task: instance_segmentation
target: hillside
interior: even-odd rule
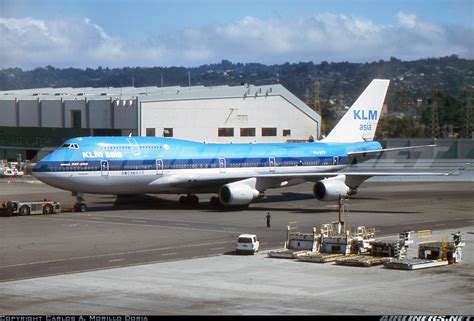
[[[16,68],[0,70],[0,90],[6,90],[51,87],[120,87],[133,85],[137,87],[152,86],[188,86],[190,80],[192,85],[214,86],[219,85],[238,85],[245,83],[259,85],[280,83],[308,104],[313,107],[317,81],[319,85],[321,111],[327,128],[331,127],[344,111],[344,106],[350,105],[358,96],[373,78],[387,78],[392,80],[389,89],[387,101],[389,116],[384,118],[380,136],[390,137],[394,135],[408,137],[430,136],[432,131],[432,114],[430,108],[434,103],[438,108],[439,128],[437,136],[470,136],[470,131],[474,127],[472,113],[467,112],[468,101],[474,87],[474,60],[463,59],[453,55],[448,57],[423,59],[414,61],[402,61],[393,57],[389,60],[362,64],[345,62],[335,63],[322,62],[318,65],[311,62],[289,63],[268,66],[256,63],[235,63],[225,60],[219,63],[190,68],[178,67],[155,67],[147,68],[139,67],[83,69],[72,68],[58,69],[50,66],[27,71]],[[395,133],[393,127],[400,127]]]

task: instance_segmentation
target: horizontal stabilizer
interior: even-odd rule
[[[423,145],[406,147],[402,147],[383,149],[377,150],[361,151],[349,152],[348,155],[350,157],[358,156],[362,156],[364,157],[373,154],[377,154],[386,152],[399,151],[405,151],[422,148],[433,147],[437,146],[436,144],[433,144],[429,145]]]

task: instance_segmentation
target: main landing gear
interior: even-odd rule
[[[72,196],[76,196],[76,202],[74,206],[74,212],[86,212],[87,210],[87,205],[84,203],[85,201],[84,197],[83,199],[83,194],[76,194]]]
[[[210,199],[210,203],[212,207],[216,209],[220,209],[224,207],[223,206],[221,202],[220,201],[218,196],[212,196]]]
[[[183,205],[188,205],[197,206],[199,203],[199,198],[195,195],[187,194],[189,195],[184,196],[184,195],[179,198],[179,203]]]

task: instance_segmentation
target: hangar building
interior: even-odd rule
[[[8,91],[0,91],[0,159],[16,159],[19,153],[22,159],[32,159],[41,148],[58,146],[68,138],[80,136],[110,136],[129,135],[170,137],[212,143],[249,143],[307,141],[312,137],[319,137],[321,117],[314,111],[280,84],[257,86],[245,84],[241,86],[217,86],[167,87],[77,88],[44,88]]]

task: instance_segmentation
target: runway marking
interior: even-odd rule
[[[413,223],[423,223],[438,222],[441,220],[439,219],[435,220],[431,220],[419,221]],[[456,220],[465,220],[465,218],[450,218],[449,220],[451,221]]]
[[[90,222],[100,224],[110,224],[130,226],[138,226],[158,228],[169,229],[175,229],[190,230],[203,231],[221,233],[234,233],[236,232],[225,230],[221,230],[207,229],[188,227],[166,226],[161,225],[143,224],[136,224],[126,223],[114,222],[98,221],[83,219],[69,219],[57,218],[42,216],[44,217],[31,216],[31,218],[38,219],[63,221],[82,222]]]
[[[122,258],[120,259],[115,259],[109,260],[110,263],[115,262],[123,261],[126,260]]]
[[[98,214],[94,214],[95,216],[99,216],[103,217],[112,218],[132,219],[143,219],[143,217],[138,217],[122,216],[112,215]],[[160,218],[160,219],[151,218],[147,218],[147,220],[152,221],[156,221],[177,222],[177,220],[165,219]],[[195,224],[203,224],[202,222],[196,221],[178,221],[182,223]]]
[[[168,253],[160,254],[163,256],[167,256],[179,254],[176,252],[172,252],[174,253]]]
[[[206,243],[200,243],[187,245],[177,246],[171,246],[167,247],[150,249],[142,250],[129,251],[116,253],[104,254],[92,256],[87,256],[65,259],[54,260],[33,262],[28,263],[16,264],[4,266],[0,266],[0,269],[10,268],[13,267],[28,266],[38,264],[44,264],[51,263],[64,262],[85,259],[91,259],[103,257],[107,257],[121,255],[133,254],[138,253],[159,251],[182,248],[187,248],[205,246],[216,244],[236,243],[233,239],[232,241],[221,241]]]

